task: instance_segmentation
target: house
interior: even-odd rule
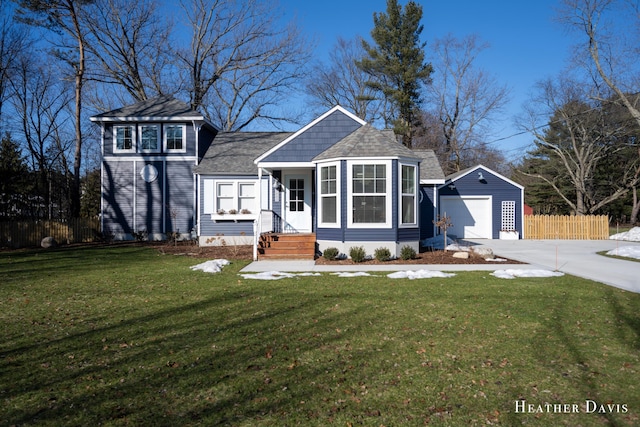
[[[509,238],[519,238],[523,237],[524,209],[524,187],[510,180],[496,172],[482,165],[478,165],[447,176],[445,183],[438,187],[438,212],[441,217],[447,215],[453,225],[447,231],[448,236],[459,238],[484,238],[488,239]]]
[[[411,150],[399,143],[392,131],[377,129],[338,105],[295,132],[220,132],[187,105],[170,97],[159,97],[95,116],[90,119],[102,127],[102,230],[117,239],[147,238],[162,239],[171,234],[196,238],[200,245],[254,245],[254,257],[312,258],[331,246],[348,255],[350,247],[362,246],[368,254],[383,246],[396,256],[405,245],[418,250],[420,241],[437,233],[434,222],[439,212],[455,213],[460,237],[471,236],[473,227],[463,223],[463,206],[486,213],[486,205],[472,201],[488,199],[491,203],[490,215],[503,200],[516,202],[515,215],[521,210],[522,197],[509,193],[511,182],[486,168],[480,167],[455,176],[445,177],[433,150]],[[486,174],[487,184],[474,190],[471,172]],[[483,236],[494,239],[502,225],[495,226],[492,215],[490,232],[482,228]],[[516,218],[508,227],[518,229],[523,222]]]
[[[101,194],[101,225],[103,233],[119,240],[135,237],[162,241],[170,232],[187,238],[195,227],[197,219],[196,183],[192,169],[199,163],[218,131],[201,114],[191,109],[187,104],[167,96],[160,96],[149,100],[94,116],[89,119],[101,126]]]

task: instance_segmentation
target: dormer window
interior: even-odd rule
[[[186,137],[186,125],[179,125],[171,124],[169,125],[164,125],[164,148],[166,152],[186,152],[185,136]]]
[[[120,126],[114,126],[114,151],[121,152],[135,152],[135,130],[134,126],[130,125],[124,125]]]

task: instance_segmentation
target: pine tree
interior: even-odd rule
[[[403,145],[411,146],[414,126],[418,123],[421,85],[429,82],[433,67],[425,62],[424,44],[419,38],[424,26],[420,24],[422,16],[422,7],[413,1],[409,1],[404,8],[395,0],[387,0],[387,13],[373,13],[374,27],[371,34],[374,46],[363,40],[363,45],[367,56],[356,64],[371,76],[370,86],[381,92],[394,107],[395,113],[392,119],[396,133],[402,136]]]
[[[29,191],[29,187],[27,183],[28,172],[28,168],[21,154],[19,145],[14,141],[8,133],[0,140],[0,218],[5,219],[14,219],[23,215],[22,209],[24,203],[28,197]]]

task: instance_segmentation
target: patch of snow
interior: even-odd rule
[[[253,273],[245,274],[241,274],[242,277],[246,279],[265,280],[277,280],[285,278],[291,278],[296,276],[295,274],[283,272],[275,271],[266,271],[268,272]]]
[[[218,273],[223,269],[221,268],[231,263],[227,259],[216,259],[214,260],[210,260],[200,264],[190,267],[193,270],[201,270],[208,273]]]
[[[484,260],[491,262],[505,262],[508,260],[501,258],[487,258]]]
[[[371,274],[364,272],[336,272],[330,274],[335,275],[339,277],[363,277],[372,276]]]
[[[533,269],[529,270],[525,269],[507,269],[505,270],[497,270],[490,274],[496,277],[506,279],[513,279],[518,277],[522,278],[523,277],[529,278],[534,277],[539,277],[543,278],[563,276],[565,273],[546,270]]]
[[[446,278],[451,277],[456,275],[452,273],[444,273],[440,271],[432,271],[422,269],[424,270],[408,271],[400,271],[393,273],[387,275],[387,277],[394,279],[407,278],[411,280],[417,279],[440,278]]]
[[[607,252],[607,255],[620,256],[629,258],[640,259],[640,246],[622,246]]]
[[[616,234],[610,236],[610,239],[616,240],[633,241],[640,241],[640,227],[635,227],[628,231]]]

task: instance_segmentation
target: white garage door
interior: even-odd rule
[[[446,214],[451,220],[452,226],[447,230],[447,234],[459,238],[492,238],[492,205],[491,196],[441,196],[440,216]]]

